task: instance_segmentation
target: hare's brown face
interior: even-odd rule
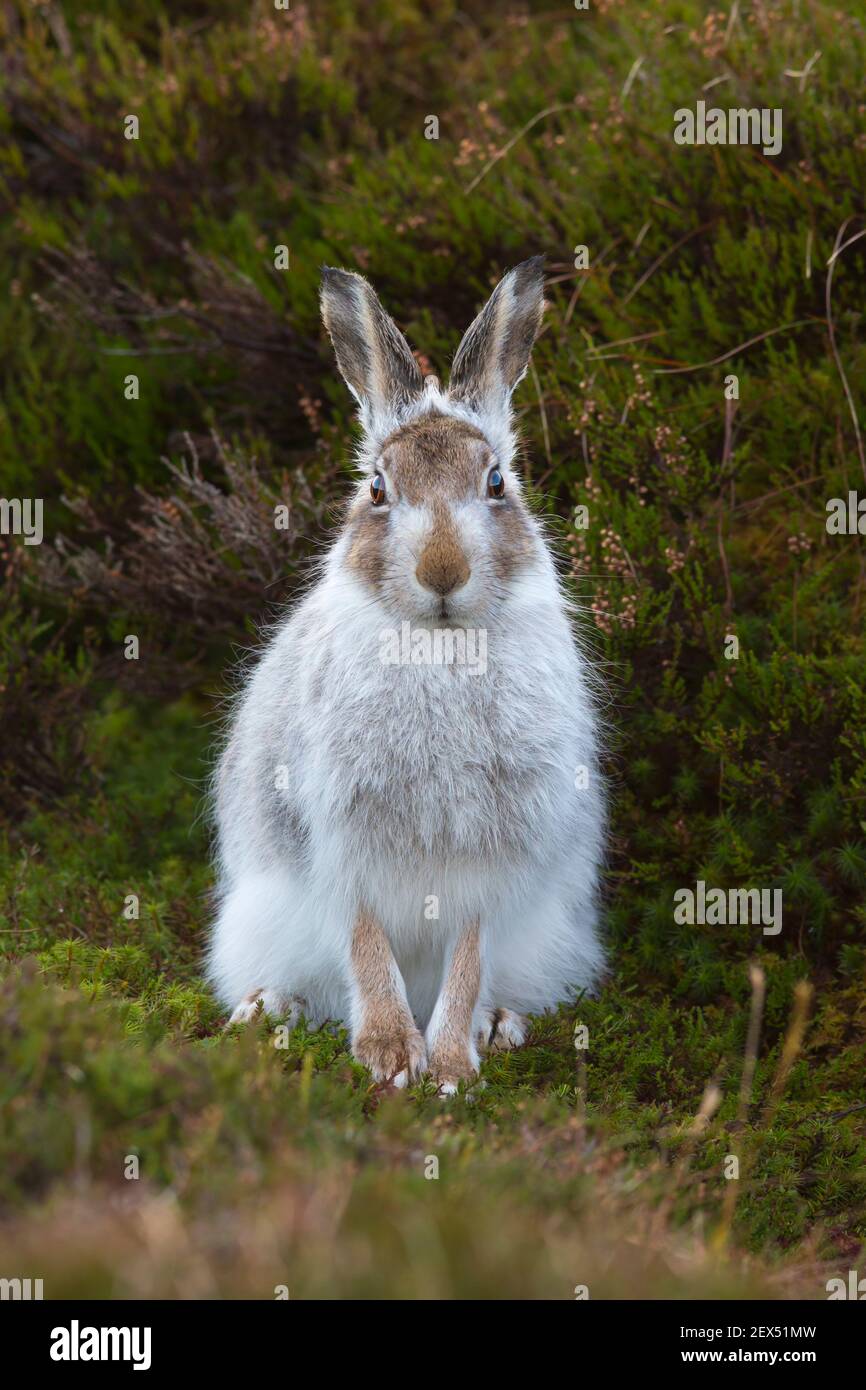
[[[348,529],[348,562],[353,571],[395,608],[411,617],[448,618],[463,622],[486,614],[503,595],[504,587],[516,572],[530,564],[535,554],[534,534],[516,479],[496,458],[480,429],[452,417],[433,413],[401,428],[384,442],[373,478],[363,485],[350,510]]]
[[[394,612],[412,618],[470,623],[493,612],[507,597],[512,586],[542,560],[543,550],[509,464],[514,450],[510,410],[511,393],[525,373],[543,314],[543,270],[540,256],[514,267],[500,282],[464,336],[455,355],[446,393],[431,379],[425,380],[405,339],[366,280],[351,272],[325,268],[322,286],[322,312],[342,374],[357,401],[365,436],[364,453],[372,470],[350,508],[344,554],[350,570],[365,581]]]

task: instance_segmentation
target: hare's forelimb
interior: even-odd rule
[[[478,1004],[482,983],[482,947],[479,921],[475,919],[460,933],[446,962],[443,983],[427,1029],[426,1039],[429,1072],[443,1094],[454,1093],[459,1079],[469,1080],[477,1073],[480,1061],[475,1041]]]
[[[427,1067],[425,1045],[408,1005],[405,986],[383,927],[371,913],[362,909],[358,914],[353,928],[350,954],[351,985],[352,1051],[357,1060],[368,1067],[376,1081],[391,1080],[399,1086],[413,1080]]]

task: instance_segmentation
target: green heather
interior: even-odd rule
[[[46,1295],[221,1297],[410,1297],[625,1297],[824,1296],[828,1277],[866,1264],[866,537],[827,534],[825,502],[866,486],[855,413],[865,394],[866,211],[866,4],[652,3],[447,0],[326,0],[277,11],[271,0],[9,0],[0,13],[1,494],[45,499],[45,543],[0,537],[0,1240],[4,1275],[43,1275]],[[535,1021],[527,1046],[484,1064],[485,1087],[442,1103],[423,1085],[403,1095],[372,1085],[339,1026],[281,1037],[271,1019],[231,1032],[200,974],[212,880],[205,789],[227,697],[260,629],[292,596],[334,526],[351,471],[352,411],[317,317],[321,263],[360,269],[440,375],[479,302],[512,263],[544,251],[549,280],[547,324],[517,399],[530,492],[556,537],[606,689],[607,763],[614,799],[604,913],[612,968],[602,995]],[[674,111],[698,102],[783,109],[783,150],[674,144]],[[782,889],[785,921],[777,937],[754,925],[677,924],[672,894],[701,880],[712,886]],[[746,1043],[751,1011],[761,1011],[757,1057]],[[278,501],[290,504],[288,530],[273,527]],[[140,660],[123,659],[127,635],[140,637]],[[123,138],[127,115],[139,116],[139,140]],[[575,1050],[575,1025],[589,1028],[589,1049]]]

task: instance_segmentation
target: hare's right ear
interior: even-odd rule
[[[448,391],[452,398],[487,416],[508,418],[511,393],[527,371],[531,351],[542,322],[544,306],[544,257],[536,256],[518,265],[505,275],[463,337],[453,362]]]
[[[390,431],[399,420],[401,411],[423,393],[422,375],[405,338],[382,307],[374,290],[362,275],[324,266],[320,294],[322,317],[333,344],[340,372],[359,404],[362,424],[368,432]]]

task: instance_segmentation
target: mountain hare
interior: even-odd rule
[[[241,694],[214,783],[219,847],[219,908],[209,952],[209,976],[235,1021],[254,1017],[260,1005],[275,1018],[346,1019],[355,1056],[378,1079],[403,1084],[427,1072],[446,1094],[477,1072],[481,1050],[522,1043],[526,1012],[545,1010],[597,981],[603,964],[595,905],[605,817],[591,684],[540,524],[527,508],[515,466],[510,394],[525,374],[544,309],[542,258],[520,264],[503,278],[459,345],[447,390],[421,373],[406,341],[364,278],[348,271],[325,268],[320,303],[341,373],[358,403],[362,431],[360,470],[341,532],[325,558],[314,586],[276,629]]]

